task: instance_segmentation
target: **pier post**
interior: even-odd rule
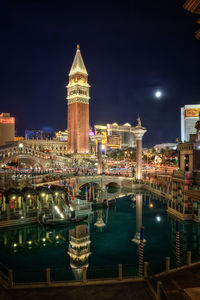
[[[91,202],[91,183],[89,183],[89,199]]]
[[[191,263],[191,251],[188,251],[187,254],[187,265],[189,266]]]
[[[46,281],[49,286],[51,282],[50,275],[50,268],[46,268]]]
[[[93,181],[92,186],[92,190],[93,198],[93,202],[95,199],[95,193],[94,186],[95,188],[94,183]]]
[[[119,281],[122,281],[122,264],[118,264],[118,277]]]
[[[26,197],[24,197],[23,202],[23,216],[25,220],[26,217]]]
[[[140,231],[140,237],[139,252],[139,277],[142,277],[143,275],[143,258],[144,242],[144,228],[145,227],[141,226]]]
[[[83,283],[86,283],[87,281],[87,268],[85,267],[83,267]]]
[[[7,219],[9,222],[10,218],[10,208],[9,199],[7,196],[6,199],[8,202],[6,203],[6,207]]]
[[[179,223],[176,219],[176,265],[179,266],[180,264],[180,244],[179,229]]]
[[[147,278],[148,276],[148,262],[144,262],[144,278]]]
[[[85,189],[86,193],[86,202],[88,202],[88,187],[86,185],[86,191]]]
[[[170,270],[170,257],[166,257],[166,272],[169,272]]]
[[[157,300],[160,300],[161,298],[160,292],[162,283],[161,281],[157,281]]]
[[[12,288],[14,284],[13,279],[13,270],[9,269],[8,272],[8,276],[10,288]]]

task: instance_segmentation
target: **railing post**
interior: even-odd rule
[[[191,251],[188,251],[187,254],[187,265],[190,265],[191,263]]]
[[[122,281],[122,264],[118,264],[118,277],[119,281]]]
[[[157,300],[160,300],[161,298],[160,291],[162,283],[161,281],[157,281]]]
[[[166,272],[169,272],[170,270],[170,257],[166,257]]]
[[[50,275],[50,268],[46,268],[46,281],[49,286],[51,282]]]
[[[13,280],[13,270],[10,269],[8,270],[8,274],[9,284],[12,289],[14,283]]]
[[[144,262],[144,278],[147,278],[148,276],[148,262]]]
[[[85,267],[83,267],[83,283],[86,283],[87,281],[87,268]]]

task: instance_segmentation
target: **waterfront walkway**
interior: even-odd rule
[[[171,300],[182,300],[186,299],[199,300],[200,298],[200,264],[196,264],[198,265],[193,266],[183,269],[164,275],[159,276],[155,279],[162,282],[163,286],[163,288],[165,291],[168,299]]]
[[[106,280],[102,280],[97,283],[92,281],[85,283],[80,282],[75,285],[68,284],[62,285],[57,284],[57,287],[50,286],[48,287],[44,286],[40,288],[35,288],[30,285],[25,288],[19,286],[12,289],[5,289],[0,286],[0,300],[13,300],[17,299],[30,300],[53,300],[57,299],[62,300],[66,299],[71,300],[78,300],[82,299],[95,300],[113,300],[111,299],[119,300],[123,299],[124,300],[169,300],[200,300],[200,262],[191,265],[185,266],[158,274],[152,277],[145,278],[134,278],[118,282],[114,279],[113,282]],[[160,286],[160,292],[156,289]],[[157,283],[161,282],[161,286]]]
[[[147,282],[134,282],[130,283],[110,284],[105,285],[73,287],[46,288],[40,289],[35,289],[5,290],[2,288],[0,288],[0,300],[14,300],[18,299],[29,300],[67,300],[78,300],[82,299],[93,300],[113,300],[111,299],[120,300],[149,300],[154,299],[146,283]]]

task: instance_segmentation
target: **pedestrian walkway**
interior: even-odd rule
[[[48,288],[34,289],[7,290],[5,290],[2,287],[0,290],[0,300],[14,300],[18,299],[29,300],[58,300],[78,300],[82,299],[93,300],[113,300],[111,299],[120,300],[152,300],[154,299],[149,290],[146,282],[132,282],[134,283],[129,283],[111,284],[91,286],[71,287]]]

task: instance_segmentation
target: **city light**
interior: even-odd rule
[[[149,206],[151,208],[155,207],[154,206],[153,203],[150,203]]]
[[[156,219],[159,223],[161,221],[161,217],[159,216],[157,216]]]

